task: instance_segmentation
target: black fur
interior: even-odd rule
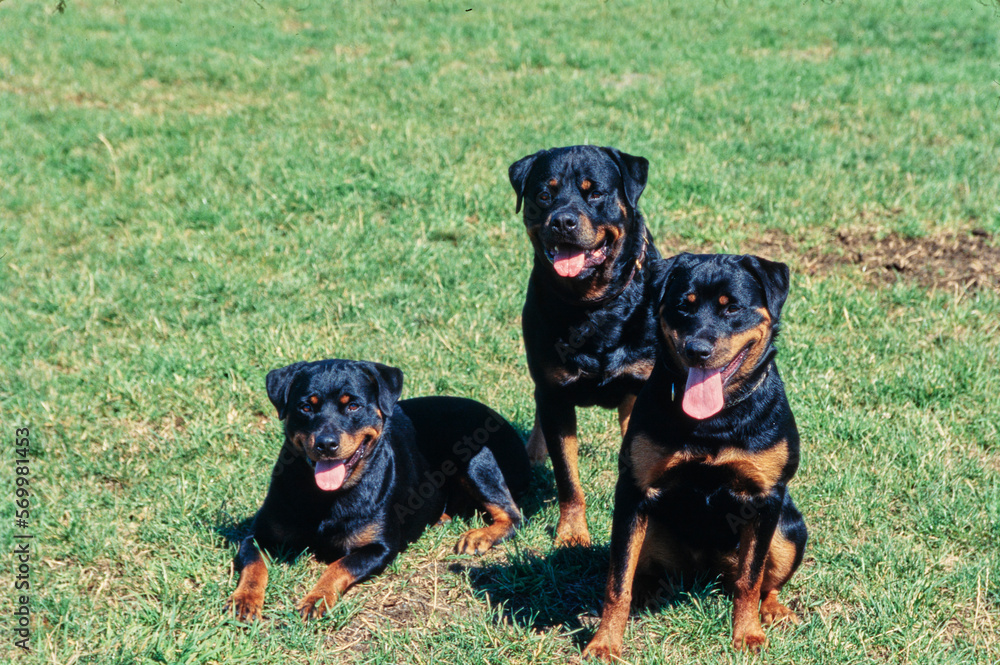
[[[681,254],[667,263],[661,306],[660,348],[655,369],[636,401],[620,453],[611,545],[611,561],[604,619],[588,653],[605,658],[620,654],[621,635],[612,634],[622,618],[610,619],[629,599],[636,569],[629,566],[630,539],[643,522],[662,540],[659,550],[671,552],[668,572],[721,574],[728,590],[737,598],[758,580],[773,560],[766,557],[777,532],[785,541],[783,558],[791,570],[772,586],[776,593],[801,562],[807,539],[806,526],[786,487],[799,465],[799,434],[775,362],[774,340],[790,280],[787,266],[751,256]],[[724,368],[733,368],[721,411],[703,419],[691,417],[682,406],[690,367]],[[734,646],[756,648],[764,643],[759,625],[738,621],[734,610]],[[741,547],[756,553],[743,562]],[[649,573],[649,562],[640,561],[638,568]],[[727,567],[734,557],[740,561],[735,570]],[[741,349],[747,349],[742,365],[739,361]]]
[[[285,426],[285,442],[274,468],[268,493],[254,520],[251,534],[242,542],[235,563],[238,571],[261,559],[258,548],[292,555],[308,549],[322,562],[341,562],[356,583],[382,570],[448,508],[480,509],[488,505],[499,507],[512,520],[509,535],[521,518],[505,479],[509,479],[516,495],[524,492],[529,476],[528,462],[520,436],[498,413],[475,401],[456,397],[425,397],[397,402],[402,390],[402,371],[376,363],[341,360],[296,363],[267,374],[267,392]],[[346,434],[364,442],[360,457],[338,490],[328,491],[319,488],[314,478],[317,461],[343,459],[338,443]],[[236,604],[238,615],[252,616]]]
[[[589,539],[582,516],[584,501],[575,467],[575,450],[564,450],[563,440],[567,433],[575,433],[575,407],[597,405],[626,411],[648,377],[655,357],[655,278],[649,264],[659,256],[637,205],[646,182],[648,161],[607,147],[577,146],[540,151],[511,164],[509,175],[533,247],[534,261],[522,316],[523,333],[529,371],[535,384],[536,430],[542,434],[552,460],[563,513],[558,534],[564,542],[585,544]],[[560,246],[588,250],[586,267],[576,276],[560,276],[553,266],[554,257]],[[594,266],[589,262],[603,250],[606,258]],[[569,524],[565,509],[568,505],[576,515]],[[540,445],[533,434],[532,447]]]

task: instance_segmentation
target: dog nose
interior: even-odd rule
[[[339,447],[339,438],[332,435],[321,435],[316,437],[314,447],[316,452],[323,455],[327,455],[336,453]]]
[[[578,216],[569,212],[562,212],[554,214],[550,224],[557,230],[563,233],[566,233],[574,231],[578,225]]]
[[[686,342],[684,348],[684,353],[689,360],[696,362],[702,362],[708,359],[712,352],[713,348],[713,344],[707,340],[701,339],[691,339]]]

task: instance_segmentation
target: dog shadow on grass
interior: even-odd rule
[[[571,635],[576,646],[582,650],[597,630],[607,577],[609,550],[607,544],[587,547],[563,547],[544,554],[522,550],[509,551],[507,561],[477,566],[452,565],[452,572],[466,574],[476,594],[490,605],[501,607],[497,622],[524,626],[536,632],[558,628]],[[718,582],[705,576],[690,581],[665,573],[659,580],[644,580],[644,593],[632,607],[632,616],[641,613],[657,614],[678,606],[701,602],[721,591]]]
[[[507,560],[477,565],[476,561],[456,563],[450,567],[451,572],[466,575],[476,595],[490,605],[501,607],[497,621],[524,626],[536,632],[559,628],[569,634],[581,650],[597,630],[607,577],[610,548],[606,543],[586,547],[563,547],[544,552],[518,547],[516,543],[507,547]],[[665,573],[661,577],[642,580],[642,597],[637,597],[631,613],[647,612],[656,614],[677,606],[700,602],[721,591],[718,582],[706,575],[691,580]],[[544,507],[545,499],[555,494],[553,474],[547,467],[534,466],[530,492],[519,503],[525,517],[530,518]]]

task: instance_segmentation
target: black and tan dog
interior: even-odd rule
[[[269,372],[266,383],[269,397],[284,423],[285,438],[264,503],[254,518],[252,532],[241,544],[234,563],[241,576],[228,605],[241,620],[260,618],[268,573],[259,549],[296,554],[307,549],[329,566],[297,607],[304,618],[319,617],[352,585],[382,570],[430,524],[436,523],[445,514],[456,515],[478,508],[490,518],[490,525],[466,532],[454,547],[458,553],[481,553],[513,534],[522,517],[511,495],[523,494],[530,476],[528,458],[518,433],[496,412],[473,400],[451,397],[427,397],[398,401],[404,377],[399,369],[375,363],[344,360],[327,360],[302,362]]]
[[[766,642],[761,624],[786,619],[797,622],[795,615],[778,601],[778,593],[801,563],[807,537],[806,526],[786,487],[799,463],[799,436],[774,359],[779,317],[788,292],[789,276],[787,266],[751,256],[680,254],[667,271],[660,311],[661,348],[656,367],[637,400],[620,454],[611,543],[611,560],[600,627],[584,654],[605,659],[619,656],[633,590],[653,590],[665,571],[692,575],[702,571],[718,574],[733,600],[733,648],[758,649]]]
[[[528,445],[530,457],[539,462],[547,450],[552,460],[560,507],[557,544],[587,545],[590,541],[585,514],[585,502],[577,468],[576,407],[597,405],[617,409],[623,433],[635,398],[653,368],[656,345],[656,317],[653,281],[648,263],[659,256],[637,205],[647,180],[648,160],[605,147],[576,146],[542,151],[511,164],[509,174],[535,254],[522,317],[523,333],[529,370],[535,385],[536,424]]]

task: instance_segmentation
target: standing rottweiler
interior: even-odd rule
[[[448,515],[463,514],[474,508],[488,514],[490,525],[466,532],[454,547],[458,553],[479,554],[513,534],[522,517],[512,497],[526,491],[530,467],[521,437],[500,415],[477,401],[452,397],[427,397],[398,401],[404,377],[399,369],[375,363],[344,360],[326,360],[315,362],[301,362],[267,373],[267,393],[284,425],[285,438],[264,503],[254,518],[252,533],[242,541],[234,563],[241,576],[228,606],[241,620],[260,618],[268,573],[258,548],[295,554],[307,549],[329,565],[313,589],[296,607],[304,618],[319,617],[352,585],[382,570],[429,525]]]
[[[633,591],[655,591],[664,571],[692,575],[704,570],[719,575],[734,601],[732,642],[735,649],[758,649],[766,643],[761,621],[798,620],[778,599],[778,593],[801,563],[807,539],[806,526],[786,487],[799,464],[799,436],[774,359],[779,317],[788,292],[789,272],[787,266],[751,256],[682,254],[674,259],[667,273],[659,314],[661,338],[658,362],[635,404],[619,458],[619,479],[616,487],[609,572],[600,627],[584,654],[607,659],[619,656]]]
[[[529,371],[535,385],[536,421],[528,446],[530,457],[539,462],[547,450],[552,460],[561,512],[556,534],[557,544],[588,545],[590,541],[577,465],[576,406],[598,406],[617,409],[623,434],[636,396],[653,368],[656,344],[656,314],[651,261],[659,256],[637,205],[647,180],[648,160],[607,147],[577,146],[540,151],[510,165],[509,176],[535,254],[522,317],[523,333]]]

